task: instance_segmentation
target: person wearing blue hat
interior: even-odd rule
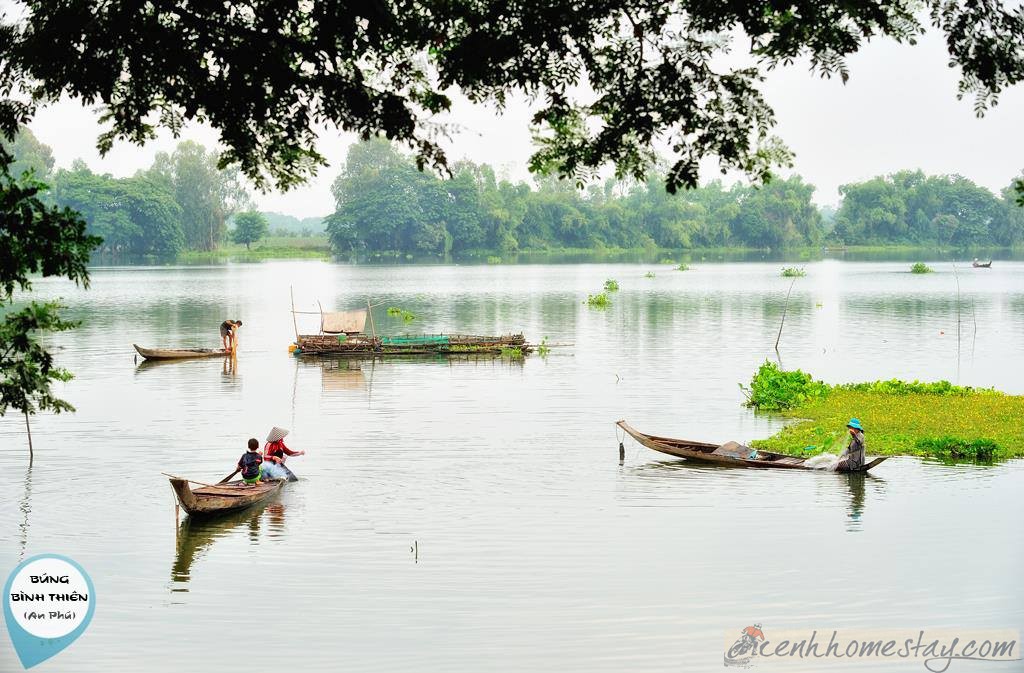
[[[851,436],[851,442],[841,454],[835,469],[840,472],[855,471],[862,469],[865,463],[865,441],[863,428],[858,418],[851,418],[847,426],[848,431]]]

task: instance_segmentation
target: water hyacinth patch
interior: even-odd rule
[[[922,274],[933,273],[934,271],[933,269],[922,262],[918,262],[913,264],[910,270],[911,273],[916,274]]]
[[[781,276],[789,278],[802,277],[806,276],[806,272],[804,269],[795,267],[787,267],[782,269]]]
[[[610,292],[614,292],[619,290],[619,284],[617,280],[613,279],[609,279],[605,281],[604,286],[605,291]]]
[[[995,390],[956,386],[946,381],[928,382],[892,380],[838,385],[826,384],[801,371],[787,372],[767,361],[755,375],[747,391],[748,405],[763,411],[772,411],[797,420],[769,438],[752,442],[753,446],[773,451],[807,456],[825,452],[836,453],[848,442],[846,424],[852,416],[859,418],[864,425],[869,455],[912,455],[932,457],[950,461],[982,462],[1024,456],[1024,396],[1007,395]]]
[[[603,292],[595,295],[588,295],[587,299],[585,302],[589,307],[603,309],[608,307],[611,305],[611,301],[607,293]]]

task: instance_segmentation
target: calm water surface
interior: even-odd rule
[[[672,460],[627,441],[626,461],[619,465],[614,421],[622,417],[649,432],[715,441],[748,440],[772,434],[782,422],[744,409],[739,387],[772,351],[789,283],[775,263],[698,264],[686,273],[655,265],[412,266],[359,267],[308,261],[202,267],[96,268],[89,292],[61,282],[37,282],[40,296],[61,297],[84,326],[58,339],[60,360],[77,378],[60,392],[78,407],[77,414],[35,419],[36,461],[29,471],[21,418],[0,418],[0,570],[38,552],[73,556],[92,574],[97,594],[97,617],[74,648],[39,667],[50,671],[305,670],[390,671],[720,671],[726,635],[758,620],[765,628],[1015,627],[1024,622],[1024,525],[1024,460],[991,467],[949,466],[907,458],[891,459],[869,476],[715,469]],[[905,262],[815,262],[794,286],[780,348],[783,364],[834,382],[894,377],[951,380],[1024,394],[1024,263],[1004,262],[985,272],[936,262],[937,274],[912,276]],[[510,332],[559,344],[547,358],[391,361],[361,364],[292,358],[289,285],[301,309],[345,309],[374,300],[376,329],[392,333],[408,329],[384,312],[397,305],[418,315],[413,331]],[[161,471],[214,481],[230,472],[250,435],[262,439],[273,424],[290,427],[289,445],[309,452],[289,463],[302,479],[269,505],[210,523],[175,523],[172,493]],[[228,316],[245,321],[236,365],[214,360],[136,366],[131,346],[217,346],[217,324]],[[609,277],[623,286],[605,312],[580,304]],[[21,670],[10,647],[0,648],[0,670]],[[987,664],[985,671],[1017,670],[1018,664]],[[916,664],[892,664],[891,670],[924,670]]]

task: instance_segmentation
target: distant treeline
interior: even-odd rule
[[[218,155],[194,142],[181,142],[173,153],[159,153],[150,168],[137,172],[133,177],[119,178],[92,172],[82,160],[76,160],[70,169],[53,170],[54,163],[51,148],[37,140],[29,129],[23,127],[10,147],[17,160],[13,170],[18,174],[31,169],[36,179],[49,185],[50,189],[42,193],[42,198],[57,205],[71,208],[82,214],[90,232],[103,238],[101,251],[138,254],[173,255],[186,250],[214,250],[226,239],[229,218],[252,205],[239,171],[218,169]]]
[[[1012,246],[1024,243],[1024,211],[1014,203],[1015,195],[1009,187],[998,197],[961,176],[927,176],[919,171],[907,171],[841,187],[843,202],[838,211],[816,208],[811,199],[815,188],[798,176],[775,180],[759,188],[713,182],[697,189],[667,195],[662,176],[654,172],[645,184],[609,180],[580,191],[571,184],[539,177],[537,188],[497,178],[491,166],[462,162],[453,165],[453,177],[448,181],[418,170],[412,160],[381,139],[353,145],[333,188],[337,211],[327,218],[327,230],[336,252],[360,251],[423,254],[460,254],[476,252],[501,255],[523,250],[629,248],[783,248],[829,244],[866,245],[899,244],[973,246]]]
[[[497,177],[492,167],[468,162],[454,163],[450,180],[418,170],[413,160],[382,139],[353,144],[333,188],[337,211],[326,218],[299,218],[265,212],[266,228],[256,219],[242,243],[254,243],[268,229],[273,234],[299,236],[327,231],[335,253],[380,253],[424,255],[508,255],[519,251],[663,248],[786,248],[832,244],[861,245],[1024,246],[1024,210],[1015,203],[1016,194],[1009,186],[998,196],[960,176],[928,176],[920,171],[906,171],[840,187],[843,200],[838,210],[816,207],[812,200],[815,188],[798,176],[774,180],[759,188],[713,182],[697,189],[666,194],[663,177],[654,170],[646,183],[610,180],[579,190],[571,183],[539,176],[536,187]],[[30,169],[51,188],[43,198],[81,212],[107,252],[173,255],[186,250],[214,251],[226,239],[231,218],[253,206],[238,171],[218,169],[218,154],[192,142],[181,142],[172,154],[159,153],[151,167],[125,179],[94,173],[80,160],[69,169],[53,170],[52,150],[23,128],[11,146],[16,173]]]
[[[301,218],[276,212],[263,211],[262,214],[268,223],[270,234],[278,236],[300,236],[305,237],[323,233],[325,229],[324,217],[311,217]]]

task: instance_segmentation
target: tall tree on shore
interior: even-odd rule
[[[182,250],[184,241],[180,224],[181,210],[166,185],[152,179],[145,174],[119,179],[93,173],[82,161],[76,161],[70,170],[61,170],[53,175],[52,200],[62,206],[73,208],[85,218],[89,232],[102,237],[104,252],[172,256]]]
[[[54,166],[55,161],[50,147],[38,140],[27,126],[21,125],[12,141],[8,141],[0,133],[0,145],[14,159],[8,168],[10,175],[17,178],[27,171],[31,171],[35,179],[39,181],[46,181]]]
[[[249,205],[249,198],[240,174],[236,168],[221,169],[219,155],[192,141],[185,141],[178,144],[173,153],[158,153],[146,176],[166,186],[172,193],[181,210],[181,224],[187,249],[213,251],[222,241],[227,230],[227,221],[235,212]]]
[[[234,218],[234,228],[232,237],[234,242],[246,245],[247,250],[251,248],[251,244],[259,241],[268,233],[268,225],[267,220],[261,213],[254,211],[249,211],[238,214]]]

